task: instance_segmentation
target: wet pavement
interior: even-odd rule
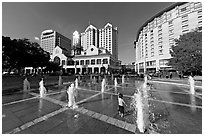
[[[51,86],[47,88],[48,92],[45,98],[39,98],[39,93],[38,88],[29,93],[20,93],[20,92],[2,96],[2,133],[41,134],[120,134],[127,134],[140,133],[137,128],[136,120],[134,112],[130,105],[132,99],[132,95],[135,93],[136,89],[140,87],[143,82],[127,78],[125,84],[121,85],[121,79],[118,79],[119,86],[115,88],[112,84],[114,82],[109,82],[104,93],[101,93],[101,88],[100,84],[89,81],[85,82],[80,82],[76,102],[80,108],[75,109],[71,109],[66,106],[68,102],[66,91],[66,87]],[[153,82],[151,89],[148,94],[149,119],[152,125],[146,133],[177,134],[202,134],[202,95],[191,95],[189,92],[189,88],[185,87],[157,82]],[[118,103],[117,94],[121,92],[124,96],[124,100],[128,106],[124,107],[126,112],[123,118],[118,115]],[[202,89],[196,89],[201,93]]]

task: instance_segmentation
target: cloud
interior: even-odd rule
[[[39,38],[38,37],[34,37],[35,40],[39,40]]]

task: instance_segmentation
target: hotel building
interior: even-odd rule
[[[51,56],[53,52],[53,51],[56,46],[59,46],[67,50],[68,54],[72,55],[71,54],[71,41],[70,39],[55,31],[51,30],[46,30],[42,32],[41,35],[41,42],[40,44],[41,48],[42,48],[46,51],[50,53]]]
[[[108,50],[112,55],[115,60],[118,60],[118,29],[117,27],[113,27],[112,24],[108,23],[103,27],[105,28],[99,29],[99,47],[102,47]]]
[[[81,45],[85,51],[86,50],[87,50],[90,45],[93,45],[97,47],[98,49],[98,30],[95,26],[91,25],[89,25],[85,30],[85,32],[81,33]]]
[[[173,69],[167,65],[168,60],[171,58],[170,51],[172,45],[175,45],[174,39],[178,39],[182,35],[196,29],[202,30],[202,6],[201,2],[191,2],[189,3],[185,2],[180,3],[176,3],[160,12],[145,22],[138,30],[135,42],[136,60],[135,70],[138,74],[141,73],[152,73],[165,70],[167,71]]]

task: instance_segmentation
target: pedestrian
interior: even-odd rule
[[[124,105],[126,105],[127,106],[124,100],[123,99],[123,94],[119,93],[118,98],[118,108],[119,114],[122,118],[124,115]]]

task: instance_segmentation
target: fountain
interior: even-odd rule
[[[68,103],[68,107],[73,108],[73,109],[78,107],[75,102],[75,98],[77,94],[76,89],[74,86],[74,83],[72,83],[68,89],[67,94],[68,92],[68,99],[69,99]]]
[[[26,92],[30,91],[30,84],[28,80],[27,79],[26,77],[23,83],[23,91]]]
[[[101,82],[101,76],[99,74],[98,81],[99,82]]]
[[[39,83],[39,87],[40,85],[39,89],[40,93],[40,97],[44,97],[44,95],[46,92],[46,88],[44,86],[43,77],[42,79]]]
[[[118,86],[117,79],[118,78],[115,78],[114,83],[115,87],[117,87]]]
[[[134,115],[133,115],[136,119],[137,127],[141,133],[144,133],[146,131],[149,124],[149,120],[148,117],[149,119],[148,113],[148,109],[146,107],[149,105],[145,105],[144,99],[145,100],[142,96],[142,94],[138,88],[138,92],[136,93],[134,93],[133,98],[131,104],[132,107],[134,112]]]
[[[59,87],[62,86],[62,78],[63,77],[59,76],[58,85]]]
[[[105,86],[106,82],[104,77],[101,84],[101,92],[103,93],[105,90],[105,88],[106,84]]]
[[[148,128],[150,123],[149,118],[149,107],[148,100],[147,83],[147,78],[144,78],[144,82],[140,88],[138,90],[137,88],[137,93],[135,92],[133,96],[133,98],[131,104],[132,109],[133,107],[134,115],[136,119],[137,126],[140,132],[143,133],[147,130],[147,126]]]
[[[90,76],[90,81],[92,81],[92,73]]]
[[[195,97],[194,95],[190,95],[191,104],[191,108],[192,112],[195,112],[196,110],[196,106],[195,108],[196,104]]]
[[[122,75],[122,84],[126,83],[125,82],[125,75]]]
[[[111,81],[115,80],[114,79],[114,75],[112,73],[111,75]]]
[[[78,78],[76,78],[75,81],[75,87],[78,88]]]
[[[195,82],[192,76],[189,76],[188,83],[189,81],[190,89],[190,93],[194,95],[195,93],[195,87],[194,86]]]

